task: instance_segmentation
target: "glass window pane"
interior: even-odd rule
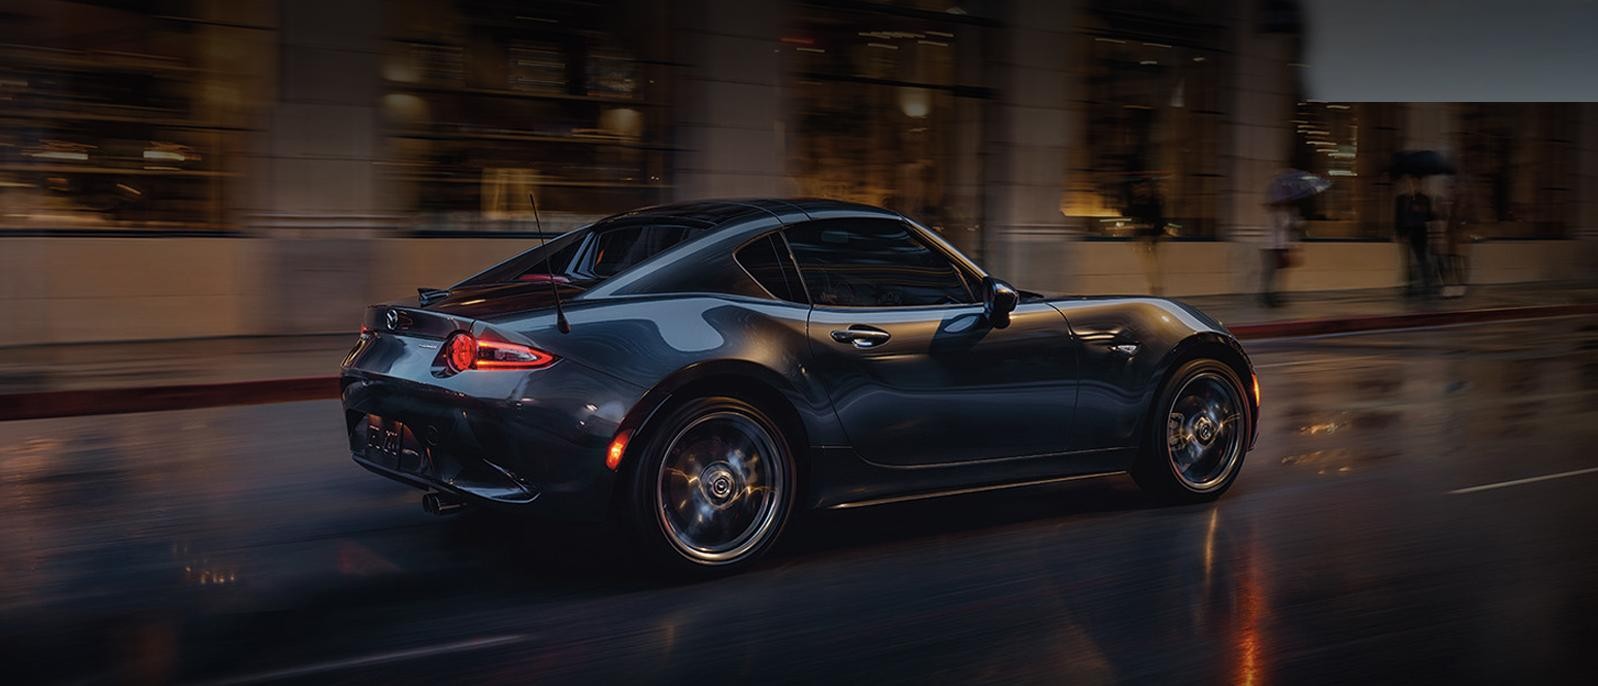
[[[608,277],[637,264],[683,241],[688,236],[688,229],[680,226],[631,226],[598,234],[595,241],[593,264],[588,271],[595,276]]]
[[[1454,185],[1456,223],[1465,238],[1564,238],[1574,214],[1574,185],[1579,177],[1576,168],[1576,107],[1566,104],[1474,103],[1461,105],[1460,151]]]
[[[908,226],[895,221],[840,220],[813,222],[788,230],[787,237],[809,293],[816,304],[850,306],[915,306],[973,302],[973,298],[957,268],[948,258],[916,237]]]
[[[739,250],[736,255],[737,260],[763,288],[779,299],[795,302],[806,302],[805,294],[798,283],[787,258],[785,249],[777,236],[773,234],[760,239]]]
[[[385,4],[381,111],[386,148],[383,172],[397,207],[407,212],[414,229],[432,231],[530,230],[535,227],[529,195],[536,191],[544,230],[566,231],[623,208],[663,203],[671,198],[666,150],[669,139],[665,57],[666,4],[653,0],[626,0],[616,3],[481,3],[464,1],[398,0]]]
[[[268,19],[245,11],[194,3],[156,3],[169,11],[152,12],[142,3],[91,3],[41,0],[8,4],[0,21],[0,230],[232,231],[235,219],[231,213],[252,122],[269,104],[274,92],[270,77],[277,64],[278,35]]]
[[[983,162],[981,154],[989,93],[982,64],[987,27],[970,23],[979,8],[965,7],[972,15],[893,11],[858,3],[835,6],[800,5],[794,26],[778,42],[789,84],[786,89],[794,116],[788,130],[788,167],[800,195],[835,198],[888,207],[919,220],[968,254],[979,254],[982,217]],[[895,3],[913,9],[917,3]]]
[[[1224,202],[1229,155],[1225,149],[1228,105],[1226,84],[1229,61],[1225,50],[1203,43],[1177,23],[1160,27],[1159,40],[1121,26],[1115,18],[1094,14],[1092,33],[1082,37],[1083,65],[1079,73],[1085,118],[1079,130],[1081,144],[1072,147],[1061,209],[1090,235],[1118,238],[1152,235],[1180,238],[1216,239]]]
[[[544,281],[553,277],[557,282],[593,284],[616,275],[688,239],[704,227],[664,224],[630,223],[626,220],[613,220],[577,231],[525,252],[465,281],[461,285],[479,285],[512,281]]]
[[[1331,187],[1321,194],[1307,198],[1298,204],[1298,209],[1305,222],[1305,236],[1310,239],[1385,238],[1391,235],[1393,186],[1388,168],[1400,145],[1403,107],[1392,103],[1333,103],[1306,100],[1298,102],[1292,124],[1295,130],[1289,166],[1317,174],[1331,181]]]

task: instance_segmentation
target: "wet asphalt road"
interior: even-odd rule
[[[507,683],[701,682],[1268,683],[1465,681],[1594,683],[1591,654],[1598,630],[1598,318],[1589,317],[1252,344],[1266,406],[1260,441],[1235,488],[1216,505],[1151,508],[1124,477],[816,515],[760,570],[714,582],[675,586],[645,579],[594,530],[571,530],[476,515],[440,519],[421,513],[416,492],[368,474],[349,462],[334,401],[0,424],[0,654],[11,683],[256,682],[433,683],[466,679]],[[1454,491],[1577,470],[1594,471],[1459,493]]]

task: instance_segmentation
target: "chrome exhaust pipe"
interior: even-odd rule
[[[431,514],[440,516],[457,513],[465,506],[464,501],[454,496],[439,492],[427,492],[422,497],[422,505],[425,511]]]

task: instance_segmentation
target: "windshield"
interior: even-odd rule
[[[678,222],[655,220],[643,221],[636,218],[604,222],[563,235],[542,246],[529,250],[462,282],[459,287],[523,281],[541,282],[545,281],[590,286],[629,269],[686,240],[706,228]]]

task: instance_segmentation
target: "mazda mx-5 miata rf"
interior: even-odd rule
[[[369,470],[425,490],[424,506],[442,512],[468,503],[589,521],[615,516],[658,561],[687,571],[744,566],[773,546],[796,509],[855,507],[1128,472],[1161,502],[1194,502],[1216,498],[1232,484],[1254,439],[1259,413],[1258,384],[1246,352],[1218,321],[1187,305],[1153,297],[1049,297],[1017,289],[989,275],[930,230],[893,211],[829,200],[695,201],[612,216],[520,254],[444,290],[421,289],[418,300],[369,307],[358,343],[343,362],[342,399],[354,460]]]

